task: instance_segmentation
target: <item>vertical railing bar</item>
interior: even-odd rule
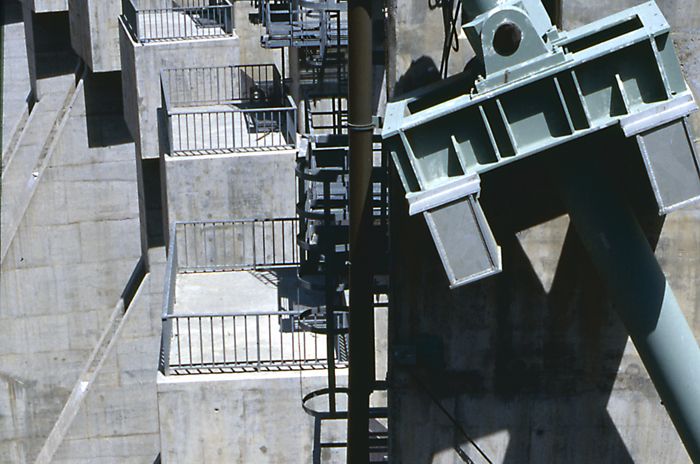
[[[303,346],[303,350],[302,361],[307,359],[306,340],[307,336],[307,332],[305,329],[303,332],[302,330]]]
[[[285,221],[283,221],[281,222],[282,226],[282,250],[283,260],[285,256],[286,258],[286,249],[285,244],[286,240],[285,229]]]
[[[176,322],[177,336],[178,357],[178,366],[182,366],[181,350],[181,346],[180,342],[181,338],[180,327],[180,319],[181,318],[177,317],[175,318]]]
[[[268,329],[268,336],[269,356],[269,361],[272,362],[273,360],[272,348],[271,323],[272,319],[270,318],[273,317],[269,314],[267,315]]]
[[[275,231],[276,227],[276,223],[272,221],[272,249],[273,249],[272,253],[272,257],[273,263],[277,262],[276,248]]]
[[[229,262],[228,258],[227,247],[227,236],[226,238],[228,228],[226,224],[222,222],[222,233],[223,237],[222,241],[223,241],[222,245],[223,251],[223,260],[222,260],[225,266],[228,267]]]
[[[187,317],[188,335],[189,355],[189,364],[191,367],[193,366],[192,349],[191,324],[190,318],[188,315]]]
[[[234,364],[238,364],[238,358],[237,354],[238,348],[237,340],[236,319],[237,318],[234,314],[234,316],[232,316],[233,326],[234,347]]]
[[[267,262],[266,245],[266,233],[265,227],[268,221],[264,221],[261,223],[262,227],[262,246],[263,250],[262,251],[262,255],[263,265]]]
[[[284,342],[283,331],[281,326],[282,320],[280,316],[278,316],[278,320],[280,323],[279,333],[280,345],[280,357],[282,361],[283,363],[285,359],[284,356]],[[293,316],[290,316],[290,319],[293,326],[293,322],[294,324]]]
[[[200,349],[200,365],[204,365],[203,356],[204,358],[203,343],[202,322],[202,318],[201,316],[196,319],[198,319],[199,329]]]
[[[249,361],[248,346],[248,332],[247,315],[243,315],[244,319],[245,337],[245,344],[246,363],[250,362]]]
[[[291,330],[290,340],[291,338],[291,347],[292,351],[291,356],[291,363],[293,364],[296,358],[295,354],[295,350],[294,341],[296,329],[296,319],[293,315],[292,319]]]
[[[204,128],[204,117],[206,113],[201,113],[203,114],[199,114],[199,117],[201,129],[201,149],[204,150],[205,148],[205,136],[206,132]],[[197,142],[197,138],[195,133],[195,143]]]
[[[185,114],[181,116],[183,116],[185,120],[185,133],[186,147],[186,151],[190,151],[191,149],[190,144],[189,123],[189,114]]]
[[[209,269],[208,262],[207,237],[207,230],[206,224],[202,222],[200,225],[201,229],[202,240],[203,246],[203,258],[202,267],[205,271]]]
[[[225,339],[226,341],[225,326],[225,320],[224,316],[221,316],[222,337],[223,362],[225,366],[227,364],[226,355],[226,344]]]
[[[255,220],[251,222],[252,227],[252,231],[253,251],[253,269],[257,269],[256,248],[256,243],[255,224]]]
[[[212,356],[212,365],[216,364],[215,363],[215,357],[214,338],[213,317],[209,317],[210,323],[211,340]]]
[[[260,371],[261,363],[261,348],[260,343],[261,345],[260,336],[260,317],[259,315],[255,317],[256,325],[256,338],[257,344],[256,342],[257,348],[256,347],[257,354],[257,371]]]

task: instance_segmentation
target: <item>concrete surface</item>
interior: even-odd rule
[[[395,310],[390,323],[392,342],[424,340],[441,335],[447,370],[409,373],[391,366],[395,462],[463,462],[454,448],[456,443],[478,463],[475,451],[430,397],[436,398],[496,463],[555,462],[683,463],[688,461],[648,377],[573,238],[567,236],[568,221],[562,217],[505,235],[504,252],[508,272],[478,287],[447,292],[441,266],[420,223],[394,227],[406,238],[395,242],[395,255],[406,258],[395,275]],[[115,303],[140,253],[134,144],[124,142],[121,109],[102,114],[94,109],[103,103],[84,88],[78,95],[13,238],[0,277],[0,462],[32,462],[62,414],[109,322]],[[155,368],[162,282],[154,277],[163,261],[153,257],[147,288],[138,295],[84,397],[69,408],[74,416],[60,433],[54,456],[57,462],[153,462],[159,448],[159,428],[164,462],[310,462],[314,425],[300,407],[301,396],[326,384],[321,372],[160,377],[156,397]],[[294,214],[293,153],[273,162],[263,156],[243,155],[164,160],[169,178],[167,198],[173,218],[191,219]],[[240,50],[225,39],[137,47],[121,35],[125,111],[131,132],[137,136],[137,156],[159,157],[157,111],[160,106],[158,70],[162,67],[233,64],[266,62],[280,52],[258,52],[256,26],[245,24],[246,3],[236,6]],[[698,306],[700,236],[697,209],[672,214],[663,228],[656,251],[696,334],[700,334]],[[420,0],[399,2],[398,79],[410,68],[426,70],[440,61],[442,17]],[[249,274],[233,285],[225,274],[210,280],[200,275],[180,281],[178,309],[277,305],[273,290]],[[691,85],[699,87],[698,2],[660,1],[675,28],[674,38]],[[584,23],[633,3],[620,0],[599,4],[577,1],[565,2],[565,25]],[[42,74],[41,64],[66,54],[46,48],[46,38],[27,34],[28,63],[34,81],[53,77]],[[42,111],[41,102],[35,107],[36,129],[50,127],[58,107]],[[29,11],[64,7],[65,0],[25,0]],[[470,53],[467,46],[451,58],[450,73],[460,70]],[[57,17],[32,14],[26,25],[33,32]],[[337,455],[323,454],[325,462],[343,462]],[[343,437],[344,426],[327,429]],[[419,72],[403,82],[421,82]],[[290,186],[279,192],[274,184]]]
[[[0,405],[0,410],[8,412],[0,415],[0,456],[11,456],[11,462],[23,463],[33,461],[62,409],[140,255],[138,210],[133,145],[115,137],[119,133],[127,135],[120,112],[111,112],[110,92],[102,90],[89,77],[73,101],[62,129],[56,136],[53,152],[9,246],[0,277]],[[57,114],[48,111],[36,114],[50,119]]]
[[[327,384],[323,372],[280,372],[276,373],[225,374],[213,375],[167,376],[158,375],[158,407],[160,412],[161,452],[162,462],[167,464],[201,462],[275,463],[283,464],[311,462],[315,422],[301,409],[301,400],[304,395]],[[328,426],[323,441],[343,441],[343,427],[336,428],[335,435]],[[321,462],[337,462],[330,453],[324,452]],[[346,383],[346,372],[337,373],[341,384]]]
[[[2,97],[3,101],[2,130],[2,157],[4,166],[6,152],[13,135],[27,118],[28,114],[28,99],[31,88],[30,88],[24,28],[20,1],[15,0],[6,0],[1,7],[4,20],[2,25],[4,41],[1,45],[3,49],[3,82]]]
[[[164,263],[164,248],[153,248],[150,253],[151,271],[146,276],[105,351],[92,383],[80,386],[84,389],[82,400],[77,405],[74,418],[64,433],[51,462],[60,463],[153,463],[160,451],[156,385],[156,377],[161,326],[160,317]]]
[[[70,74],[50,78],[42,79],[50,90],[44,93],[42,100],[35,105],[35,110],[28,117],[11,152],[7,154],[2,175],[2,197],[0,215],[1,230],[0,235],[2,242],[0,256],[3,261],[31,199],[39,184],[41,176],[55,151],[56,145],[63,131],[78,92],[83,90],[80,82],[76,87],[74,75]]]
[[[296,277],[293,269],[276,271],[241,271],[196,273],[178,274],[176,281],[176,299],[174,309],[174,314],[265,312],[278,311],[283,304],[289,310],[288,301]]]
[[[187,220],[272,218],[281,217],[294,217],[296,192],[295,181],[295,150],[277,151],[182,157],[165,156],[165,191],[164,206],[167,211],[168,222]]]
[[[164,122],[159,114],[162,103],[160,85],[160,70],[168,68],[235,65],[239,63],[239,49],[238,38],[236,34],[231,37],[213,38],[150,43],[142,44],[135,42],[120,19],[120,49],[122,68],[122,86],[124,94],[124,109],[127,125],[136,143],[138,152],[142,158],[158,158],[162,151],[159,145],[159,136],[163,141]]]
[[[121,69],[119,46],[118,17],[121,13],[121,3],[116,1],[84,0],[69,0],[69,8],[71,43],[75,51],[85,62],[93,72],[107,72]]]
[[[25,28],[25,40],[27,53],[28,68],[33,101],[41,100],[44,94],[53,91],[50,78],[75,73],[78,61],[70,43],[70,24],[67,10],[54,11],[41,13],[32,11],[29,5],[26,1],[23,5],[23,20]]]
[[[282,60],[282,54],[287,54],[285,49],[278,50],[268,49],[263,49],[260,45],[260,37],[262,33],[261,26],[250,23],[249,14],[258,12],[258,8],[248,2],[236,2],[234,6],[235,27],[240,41],[240,64],[251,64],[274,63],[281,72],[283,60],[288,65],[288,59]],[[286,76],[290,75],[287,69]]]
[[[300,361],[311,361],[325,364],[326,350],[326,337],[299,330],[292,332],[281,325],[280,318],[275,315],[254,316],[255,313],[272,313],[296,308],[303,293],[297,289],[296,271],[292,269],[282,269],[274,271],[245,271],[178,274],[176,282],[175,303],[173,312],[175,316],[216,314],[229,315],[223,318],[206,316],[197,318],[173,320],[170,359],[171,368],[178,372],[181,365],[186,370],[186,365],[235,363],[241,369],[246,365],[254,369],[257,361],[281,363],[291,366]],[[317,297],[313,303],[308,294],[303,302],[307,308],[312,304],[321,305],[321,299]]]
[[[68,0],[21,0],[33,11],[37,13],[42,13],[62,11],[68,11]]]

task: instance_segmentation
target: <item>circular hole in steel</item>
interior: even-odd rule
[[[498,54],[502,56],[512,56],[518,49],[522,39],[522,32],[518,26],[510,22],[506,22],[498,27],[495,32],[493,42],[493,47]]]

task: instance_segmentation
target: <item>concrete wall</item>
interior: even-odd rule
[[[473,438],[494,463],[553,462],[685,463],[690,461],[644,367],[577,238],[556,203],[546,174],[546,165],[535,161],[519,164],[482,179],[482,202],[502,248],[504,273],[465,288],[449,290],[444,272],[422,217],[407,218],[399,181],[392,202],[393,291],[390,331],[391,346],[418,346],[425,356],[423,366],[409,366],[393,358],[390,363],[391,405],[391,449],[395,463],[464,463],[458,453],[465,453],[476,462],[485,462],[461,431]],[[700,340],[700,251],[700,208],[692,208],[671,214],[662,225],[653,210],[653,198],[637,160],[622,156],[625,169],[616,173],[637,201],[646,232],[657,246],[656,253],[692,328]],[[697,93],[699,75],[697,38],[700,10],[694,2],[661,1],[660,5],[676,31],[673,37],[689,82]],[[639,2],[593,2],[564,1],[564,23],[569,27],[588,22]],[[416,57],[439,49],[441,41],[407,41],[399,33],[398,56]],[[612,153],[625,154],[629,147],[609,144],[606,148]],[[399,61],[397,79],[407,71],[405,58]],[[412,16],[421,17],[423,13],[414,9]]]
[[[80,0],[69,0],[69,10],[71,29],[71,43],[78,54],[83,59],[93,72],[104,72],[115,71],[121,69],[119,46],[119,24],[118,17],[121,13],[121,5],[120,1]]]
[[[25,32],[25,39],[28,67],[33,100],[40,100],[44,94],[52,91],[50,79],[55,76],[75,73],[77,65],[77,58],[71,47],[68,12],[64,10],[39,13],[32,10],[29,3],[25,2],[22,9]]]
[[[89,387],[70,426],[63,437],[51,463],[151,463],[155,461],[160,449],[156,385],[156,376],[160,343],[160,325],[164,263],[164,249],[152,249],[151,272],[147,274],[124,317],[93,383]]]
[[[164,156],[166,191],[164,201],[168,222],[183,220],[229,219],[295,217],[295,151],[286,150],[278,152],[246,153],[229,155],[214,155],[183,157]]]
[[[398,5],[394,11],[395,27],[396,53],[390,53],[389,60],[395,60],[396,72],[396,80],[404,76],[404,88],[408,79],[412,85],[425,83],[426,76],[432,76],[439,71],[441,62],[444,36],[443,16],[440,8],[429,8],[428,3],[421,0],[402,0],[393,2]],[[450,53],[448,72],[449,75],[462,71],[466,63],[474,55],[464,34],[460,32],[459,51]],[[406,75],[408,69],[412,69],[411,73]],[[462,23],[459,17],[458,26]],[[462,31],[460,26],[457,31]]]
[[[68,11],[68,0],[21,0],[33,11],[39,13],[53,12],[60,11]]]
[[[104,93],[85,83],[69,111],[69,117],[43,175],[2,264],[0,314],[0,389],[4,395],[0,400],[0,456],[11,456],[11,463],[32,461],[50,430],[104,326],[140,255],[138,210],[133,145],[113,137],[120,132],[125,135],[121,113],[110,113]]]
[[[234,22],[237,34],[240,41],[240,64],[257,64],[272,63],[276,64],[278,70],[282,70],[282,51],[279,49],[263,49],[260,45],[260,41],[262,30],[260,26],[250,22],[249,15],[258,11],[256,7],[251,5],[250,2],[236,2],[234,9]]]
[[[17,128],[25,121],[28,114],[28,99],[31,88],[30,88],[26,46],[21,3],[15,0],[8,0],[0,6],[5,22],[2,26],[4,41],[0,45],[3,49],[2,60],[3,71],[2,106],[2,156],[4,165],[5,156],[12,137]]]
[[[302,397],[312,391],[326,386],[325,372],[296,372],[229,374],[173,376],[158,376],[158,406],[160,414],[161,446],[161,461],[166,464],[204,462],[259,463],[276,463],[280,464],[312,462],[314,419],[301,408]],[[342,435],[330,433],[322,437],[324,441],[342,441]],[[340,462],[327,453],[322,456],[322,462]],[[343,372],[339,372],[339,379],[344,380]]]
[[[167,68],[173,68],[235,65],[239,63],[239,42],[237,36],[213,39],[191,40],[141,44],[135,42],[125,28],[124,24],[120,22],[120,38],[125,116],[129,129],[136,142],[138,152],[142,158],[156,158],[160,156],[159,139],[159,123],[158,110],[161,106],[160,71]]]

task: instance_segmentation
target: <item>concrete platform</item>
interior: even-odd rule
[[[124,22],[120,19],[119,35],[122,72],[122,83],[125,119],[130,132],[135,139],[139,156],[143,158],[158,158],[163,152],[166,134],[166,123],[162,114],[160,71],[164,69],[210,66],[226,66],[239,64],[239,40],[235,30],[230,34],[207,35],[186,40],[160,40],[143,43],[135,41]]]
[[[275,271],[245,271],[178,274],[176,282],[176,300],[173,314],[203,314],[216,312],[237,313],[289,310],[290,304],[296,297],[296,274],[294,269],[283,269]]]
[[[295,269],[275,271],[249,271],[179,274],[176,281],[176,297],[171,322],[170,373],[178,374],[261,371],[281,371],[324,368],[327,364],[326,336],[307,331],[298,317],[290,316],[289,311],[297,308],[300,301],[306,309],[311,305],[322,306],[321,295],[312,295],[297,289]]]

